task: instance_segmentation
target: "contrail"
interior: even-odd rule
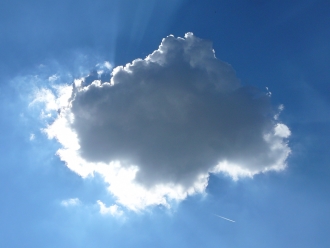
[[[214,214],[216,216],[231,222],[236,222],[233,220],[229,219],[222,216],[221,216]]]

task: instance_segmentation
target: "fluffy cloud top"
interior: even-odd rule
[[[138,59],[127,65],[114,68],[111,74],[110,82],[103,82],[99,73],[91,80],[91,76],[77,80],[71,86],[61,87],[60,100],[48,96],[44,99],[50,99],[62,110],[54,122],[45,129],[50,138],[57,138],[63,147],[57,152],[69,168],[84,177],[99,172],[109,184],[109,190],[117,199],[119,204],[135,210],[154,204],[168,205],[171,199],[180,200],[191,194],[205,190],[209,173],[227,172],[234,179],[272,170],[281,170],[285,168],[285,161],[290,152],[286,139],[290,134],[289,128],[274,117],[278,114],[270,105],[270,94],[251,87],[241,86],[232,67],[216,58],[211,42],[197,38],[191,33],[187,33],[184,38],[167,37],[163,39],[158,49],[144,59]],[[103,68],[111,69],[109,64]],[[66,101],[62,100],[67,95]]]

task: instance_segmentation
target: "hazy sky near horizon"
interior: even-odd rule
[[[330,208],[330,160],[328,154],[330,126],[329,47],[330,3],[321,0],[285,1],[189,1],[185,0],[107,1],[62,1],[52,2],[33,0],[0,3],[0,100],[1,126],[0,169],[2,203],[0,207],[0,246],[5,247],[329,247]]]

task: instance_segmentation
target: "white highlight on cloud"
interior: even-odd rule
[[[106,207],[106,206],[102,201],[98,200],[97,202],[100,208],[100,213],[104,215],[105,215],[109,214],[113,216],[118,217],[123,215],[123,211],[121,210],[120,210],[119,206],[115,204],[110,206],[111,207]]]
[[[57,153],[70,169],[82,177],[92,176],[96,173],[100,174],[108,184],[108,188],[119,204],[135,211],[159,204],[170,207],[171,201],[180,201],[193,194],[204,192],[208,182],[209,173],[224,173],[236,180],[242,177],[252,177],[256,174],[271,171],[280,171],[286,167],[286,160],[290,152],[287,142],[291,130],[283,123],[279,123],[270,103],[270,95],[255,88],[241,85],[230,65],[216,58],[211,42],[197,38],[191,33],[187,33],[184,38],[165,37],[158,49],[144,59],[138,59],[127,65],[114,68],[111,74],[110,82],[102,82],[100,75],[91,82],[92,75],[75,80],[73,85],[66,85],[51,90],[43,89],[37,92],[35,102],[45,102],[45,111],[59,110],[57,118],[44,129],[49,138],[55,138],[62,146]]]
[[[45,103],[45,109],[43,109],[47,112],[49,112],[53,110],[57,110],[58,108],[58,102],[54,93],[49,89],[48,89],[43,88],[36,92],[35,93],[35,98],[30,104],[30,106],[39,102]]]
[[[209,171],[212,173],[219,173],[221,172],[230,176],[231,176],[234,181],[237,181],[239,178],[244,177],[248,177],[252,178],[255,174],[259,173],[259,171],[254,171],[247,168],[242,168],[242,166],[232,163],[231,163],[226,160],[224,160],[217,165],[211,170]]]
[[[35,134],[31,133],[29,139],[31,141],[33,141],[35,138]]]
[[[44,88],[38,90],[33,94],[35,95],[34,100],[30,103],[30,107],[31,106],[37,103],[45,103],[45,107],[44,111],[49,113],[53,111],[58,111],[64,108],[68,107],[68,100],[70,99],[72,92],[71,85],[54,85],[53,84],[52,89],[48,89]]]
[[[291,134],[291,132],[287,126],[281,123],[277,123],[279,124],[276,124],[275,129],[275,135],[279,137],[286,138],[288,138]]]
[[[72,199],[63,200],[61,201],[61,205],[67,207],[72,206],[76,206],[81,204],[80,200],[77,198],[70,198]]]

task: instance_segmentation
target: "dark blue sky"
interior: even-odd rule
[[[251,0],[247,1],[128,1],[75,1],[23,1],[13,0],[0,3],[0,143],[0,185],[1,189],[0,220],[0,247],[329,247],[330,209],[330,160],[328,154],[330,127],[330,75],[328,67],[330,63],[330,3],[324,0],[282,1]],[[68,76],[60,83],[71,83],[73,79],[94,68],[96,64],[106,60],[116,66],[128,63],[137,58],[143,58],[158,48],[162,39],[170,34],[183,37],[186,32],[192,32],[200,38],[212,41],[217,58],[232,65],[243,85],[252,85],[264,90],[267,86],[272,93],[271,99],[274,106],[285,105],[280,120],[288,126],[292,133],[289,142],[292,152],[288,159],[287,170],[257,175],[252,179],[243,179],[236,182],[223,175],[211,175],[206,196],[200,195],[193,196],[174,206],[172,211],[157,206],[139,214],[128,211],[124,220],[101,215],[95,202],[99,199],[110,205],[116,200],[107,192],[105,183],[99,177],[84,180],[67,168],[55,154],[60,145],[55,140],[50,140],[39,130],[45,126],[39,118],[39,110],[28,106],[34,88],[47,86],[43,78],[59,72]],[[62,207],[61,200],[78,197],[82,204],[72,207]],[[219,218],[212,214],[221,215],[237,221],[232,223]],[[35,140],[29,141],[31,132],[35,134]],[[34,80],[32,76],[38,76],[40,80]]]

